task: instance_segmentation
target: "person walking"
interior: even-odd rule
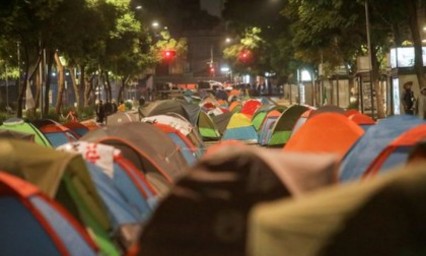
[[[402,106],[403,104],[405,114],[412,115],[414,114],[414,105],[415,107],[414,100],[415,100],[414,93],[411,88],[412,88],[413,82],[409,81],[403,85],[404,90],[402,94],[401,101],[402,99]]]
[[[416,115],[421,119],[426,119],[426,87],[422,87],[420,91],[420,94],[416,102]]]
[[[126,111],[126,107],[123,101],[121,101],[119,106],[118,107],[118,111],[121,112],[125,112]]]

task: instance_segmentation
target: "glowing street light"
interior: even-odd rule
[[[154,29],[156,29],[160,26],[159,22],[155,21],[153,21],[151,25]]]
[[[142,5],[139,5],[134,8],[137,10],[141,10],[142,9]]]
[[[231,43],[232,41],[232,39],[228,37],[225,39],[226,44],[227,43]]]

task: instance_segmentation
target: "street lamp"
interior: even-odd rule
[[[141,10],[143,8],[142,5],[139,5],[134,8],[137,10]]]
[[[160,25],[159,22],[155,21],[153,21],[151,25],[154,29],[158,29]]]
[[[228,37],[225,39],[226,44],[227,43],[231,43],[232,41],[232,39]]]

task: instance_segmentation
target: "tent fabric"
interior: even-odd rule
[[[244,114],[240,113],[236,113],[232,115],[232,116],[228,124],[223,136],[222,140],[240,140],[245,141],[248,143],[258,143],[258,136],[256,131],[251,123],[250,118]]]
[[[193,128],[193,127],[189,122],[179,118],[173,116],[167,115],[155,115],[157,116],[152,116],[144,118],[140,121],[150,123],[156,123],[168,125],[176,129],[180,132],[186,136],[187,136],[192,132]]]
[[[84,136],[89,130],[88,128],[79,122],[72,121],[64,124],[63,125],[71,130],[80,137]]]
[[[275,110],[279,111],[281,114],[286,108],[286,107],[273,104],[268,104],[260,106],[253,116],[252,119],[252,123],[257,131],[259,131],[261,128],[263,122],[266,117],[267,114],[272,111]]]
[[[32,120],[32,124],[43,133],[50,143],[54,148],[67,143],[77,141],[79,136],[75,134],[72,130],[53,120],[47,119]]]
[[[97,249],[87,234],[79,224],[58,204],[52,200],[50,200],[33,185],[18,178],[0,171],[0,203],[2,210],[0,213],[0,219],[2,230],[0,233],[0,255],[22,255],[37,254],[61,255],[65,254],[74,255],[97,255]]]
[[[349,114],[348,119],[358,124],[359,125],[373,125],[377,123],[370,117],[366,115],[360,113],[356,113],[351,115],[350,116]]]
[[[272,135],[268,144],[276,146],[286,144],[291,135],[292,130],[298,119],[308,108],[308,107],[301,105],[292,105],[284,111],[275,123],[274,127],[272,129]]]
[[[393,116],[382,120],[367,130],[365,134],[357,141],[344,157],[339,177],[340,181],[345,182],[353,180],[357,180],[361,178],[367,168],[382,150],[394,139],[406,131],[424,122],[416,117],[407,115],[403,115],[399,116]]]
[[[230,111],[235,113],[235,112],[240,110],[242,108],[240,108],[237,110],[236,111],[237,107],[241,107],[241,102],[239,101],[233,101],[235,102],[231,102],[229,106],[229,109]]]
[[[110,126],[90,132],[81,138],[80,140],[84,141],[95,142],[110,145],[120,149],[124,157],[131,161],[136,167],[145,173],[154,172],[158,173],[165,177],[169,182],[173,182],[186,173],[187,166],[186,162],[181,153],[178,146],[174,144],[170,138],[154,126],[146,123],[137,123],[135,122],[124,125]]]
[[[365,178],[369,178],[377,175],[382,174],[387,172],[396,166],[405,164],[407,160],[409,154],[414,146],[419,142],[426,139],[426,124],[421,124],[405,132],[398,137],[386,146],[386,148],[381,151],[366,170],[363,176]]]
[[[225,112],[225,113],[215,116],[212,117],[213,121],[218,129],[219,132],[223,135],[230,120],[233,114],[232,112]]]
[[[422,203],[426,198],[426,174],[424,162],[416,166],[408,167],[365,183],[354,183],[343,186],[335,186],[307,196],[300,200],[283,200],[257,206],[251,213],[249,223],[249,255],[253,256],[298,255],[312,256],[317,255],[354,255],[423,255],[426,251],[424,240],[426,236],[426,228],[424,219],[426,215],[426,206]]]
[[[261,102],[255,99],[250,99],[243,103],[242,107],[240,112],[247,115],[251,116],[255,115],[254,114],[257,110],[262,104]]]
[[[305,111],[298,119],[292,130],[292,134],[295,134],[306,122],[310,116],[311,114],[315,109],[309,109]]]
[[[50,198],[54,198],[66,208],[75,217],[80,220],[82,224],[92,231],[93,238],[102,251],[116,255],[118,251],[111,241],[108,234],[111,229],[110,222],[106,209],[99,195],[87,169],[85,162],[80,155],[57,151],[28,142],[11,140],[0,140],[0,169],[19,177],[35,185],[43,192],[47,194]]]
[[[184,101],[176,100],[161,100],[159,101],[152,102],[145,106],[141,110],[143,117],[147,117],[156,115],[160,115],[170,113],[174,113],[178,114],[182,116],[187,120],[191,122],[194,126],[197,122],[197,119],[200,111],[200,107],[194,104],[190,104]]]
[[[132,115],[126,112],[117,111],[117,112],[111,115],[107,116],[106,120],[106,124],[109,125],[117,125],[131,122],[135,122],[139,121],[137,116],[136,115]]]
[[[310,113],[310,116],[307,118],[311,118],[319,114],[324,113],[335,113],[343,115],[345,115],[345,110],[337,106],[333,105],[326,105],[322,106]]]
[[[43,133],[32,124],[24,121],[24,120],[17,118],[13,118],[5,121],[3,123],[0,127],[0,130],[10,130],[28,134],[33,134],[35,139],[36,143],[45,147],[51,148],[52,147],[50,143],[47,138],[43,135]]]
[[[247,215],[251,208],[258,203],[295,195],[319,188],[332,182],[330,173],[336,171],[336,162],[334,158],[322,157],[300,156],[296,157],[292,153],[287,156],[279,151],[270,151],[254,146],[235,146],[223,147],[214,153],[208,155],[193,167],[186,177],[182,178],[176,185],[168,197],[164,199],[145,228],[140,239],[140,255],[154,255],[158,256],[173,255],[202,255],[206,256],[213,255],[234,256],[245,255],[246,239],[246,221]],[[301,168],[300,163],[309,163]]]
[[[221,136],[219,131],[218,129],[212,120],[205,112],[201,111],[199,114],[198,126],[199,132],[203,139],[208,140],[219,140]]]
[[[357,125],[349,120],[344,115],[333,113],[323,113],[313,117],[307,121],[305,125],[301,127],[299,131],[293,136],[290,139],[284,147],[283,150],[287,152],[299,152],[322,153],[333,153],[343,157],[351,147],[365,132]]]
[[[272,110],[272,111],[268,113],[258,133],[259,133],[259,144],[264,145],[268,145],[270,139],[272,135],[273,128],[275,123],[281,114],[280,112],[276,110]]]
[[[35,142],[35,135],[33,134],[25,133],[17,131],[0,129],[0,138],[8,139],[6,138],[12,139],[16,139],[23,140],[31,142]]]

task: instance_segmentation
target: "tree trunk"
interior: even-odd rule
[[[117,98],[117,102],[121,102],[123,99],[123,94],[125,86],[129,79],[129,77],[125,78],[123,77],[121,80],[121,84],[119,89]]]
[[[50,105],[49,96],[51,81],[51,74],[55,51],[53,51],[46,49],[46,54],[47,70],[46,81],[44,95],[44,106],[43,114],[46,115],[49,113],[49,109]]]
[[[93,89],[93,84],[96,76],[94,75],[92,75],[88,80],[87,82],[85,78],[84,81],[85,85],[84,100],[84,105],[85,107],[89,106],[90,102],[90,96]],[[82,78],[83,80],[83,77]]]
[[[417,0],[409,0],[406,2],[407,4],[408,13],[410,28],[414,45],[415,53],[415,61],[414,66],[418,81],[419,89],[426,86],[426,78],[424,77],[424,73],[422,53],[422,41],[418,21],[418,13],[417,11],[419,7]]]
[[[19,93],[17,105],[17,116],[18,118],[22,118],[23,110],[23,102],[27,87],[29,70],[30,69],[29,58],[28,49],[27,45],[23,44],[24,56],[25,61],[24,74],[24,79],[19,81],[21,84],[23,80],[23,84],[20,87],[21,89]]]
[[[112,89],[110,80],[109,76],[108,71],[104,71],[105,81],[106,88],[105,86],[106,93],[106,97],[107,101],[111,102],[112,100]]]
[[[64,67],[60,61],[59,57],[57,53],[54,54],[54,58],[56,65],[57,70],[58,88],[57,99],[55,109],[55,113],[58,114],[60,113],[62,106],[63,100],[63,96],[65,85]]]

